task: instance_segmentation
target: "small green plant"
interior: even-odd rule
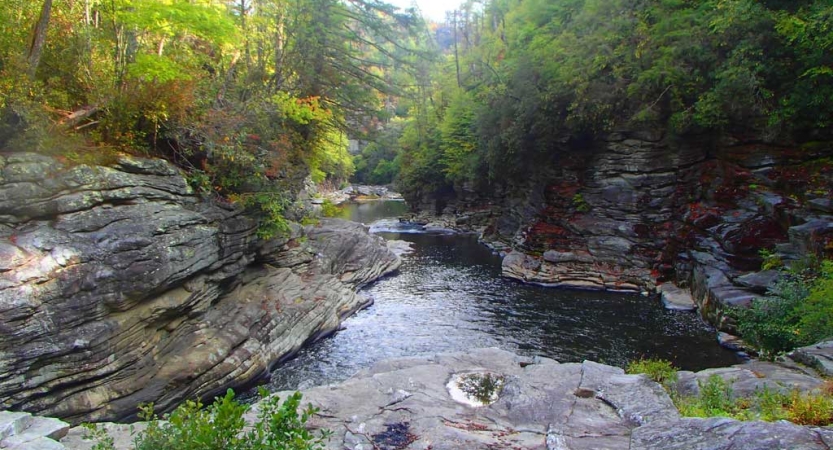
[[[677,372],[670,361],[659,359],[644,359],[634,360],[629,363],[625,369],[627,374],[645,374],[651,379],[663,385],[670,385],[677,381]]]
[[[108,434],[106,430],[96,424],[86,423],[81,425],[86,429],[82,439],[95,441],[95,444],[91,448],[91,450],[111,450],[115,448],[114,438]]]
[[[735,403],[732,399],[732,388],[723,378],[713,373],[704,383],[698,383],[700,387],[700,401],[702,405],[709,414],[709,416],[731,416],[736,410]]]
[[[290,232],[289,224],[284,214],[288,206],[288,202],[284,195],[278,192],[271,192],[265,191],[250,194],[232,195],[229,197],[233,202],[241,204],[251,213],[258,218],[258,224],[257,235],[260,239],[267,240],[280,236],[285,236]]]
[[[827,392],[818,392],[802,393],[796,390],[790,393],[765,388],[758,390],[750,397],[733,398],[732,389],[726,381],[717,375],[712,375],[704,383],[700,383],[700,396],[681,396],[672,394],[672,399],[682,415],[688,417],[728,417],[740,420],[760,420],[769,422],[783,420],[787,420],[800,425],[826,426],[833,423],[833,400]]]
[[[760,249],[759,255],[762,259],[761,270],[771,270],[783,268],[784,264],[780,256],[772,250],[764,249]]]
[[[582,194],[578,193],[573,196],[572,200],[572,204],[575,209],[580,212],[587,212],[591,209],[589,204],[587,203]]]
[[[206,172],[199,170],[194,169],[186,175],[186,179],[189,185],[196,191],[202,193],[208,193],[212,192],[213,188],[211,181],[211,177]]]
[[[787,411],[785,407],[788,403],[789,399],[788,395],[782,392],[764,387],[762,390],[756,391],[751,403],[751,408],[758,411],[758,417],[751,417],[752,419],[759,418],[764,421],[775,421],[788,419]]]
[[[341,215],[342,211],[341,207],[332,203],[329,199],[325,199],[322,204],[322,215],[325,217],[337,217]]]
[[[833,400],[829,396],[816,394],[802,394],[795,392],[790,398],[787,408],[786,418],[791,421],[801,425],[824,426],[829,425],[833,420]]]
[[[299,392],[292,394],[282,404],[277,396],[266,397],[267,393],[262,390],[260,396],[265,397],[260,403],[256,423],[248,427],[243,417],[250,407],[235,400],[233,391],[229,389],[225,396],[216,399],[214,403],[206,408],[198,401],[187,401],[160,419],[154,412],[152,404],[140,406],[139,418],[147,422],[147,428],[136,435],[133,444],[135,450],[321,450],[331,433],[323,429],[319,438],[306,429],[306,423],[318,411],[310,405],[298,412],[302,396]],[[98,427],[90,426],[89,437],[97,440],[93,450],[110,450],[114,448],[113,439]]]
[[[697,381],[701,391],[699,396],[672,396],[675,404],[683,416],[688,417],[726,417],[743,418],[738,416],[739,406],[732,398],[732,390],[730,385],[722,378],[714,373],[704,382]]]
[[[301,225],[305,226],[312,225],[317,225],[320,223],[320,219],[316,217],[309,216],[305,216],[300,221]]]

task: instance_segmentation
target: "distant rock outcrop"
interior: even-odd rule
[[[761,249],[771,252],[771,264],[792,264],[811,254],[833,257],[833,216],[829,201],[833,191],[833,142],[772,144],[750,138],[717,140],[699,136],[671,139],[657,133],[619,132],[593,142],[555,144],[547,160],[531,164],[527,178],[494,182],[490,192],[477,192],[469,186],[460,186],[442,198],[407,200],[424,211],[441,216],[438,222],[479,231],[494,248],[512,247],[503,262],[503,274],[523,281],[565,287],[639,291],[653,291],[658,284],[671,282],[690,290],[702,314],[726,331],[734,329],[723,313],[727,306],[745,305],[765,291],[777,272],[762,269]]]
[[[206,201],[196,196],[176,167],[160,160],[122,158],[114,167],[68,166],[36,153],[0,155],[0,341],[0,407],[59,417],[71,422],[132,419],[139,403],[152,401],[162,410],[176,406],[182,399],[209,396],[230,387],[239,387],[266,375],[270,365],[298,350],[302,345],[334,331],[342,318],[368,303],[354,292],[358,287],[396,269],[401,262],[378,237],[370,235],[362,225],[330,219],[306,228],[293,226],[290,235],[263,242],[256,237],[256,223],[231,205]]]

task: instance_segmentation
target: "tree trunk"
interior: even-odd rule
[[[457,87],[459,88],[462,87],[460,67],[459,63],[458,42],[458,17],[459,11],[457,10],[452,11],[453,17],[453,23],[452,21],[454,31],[453,35],[454,41],[454,55],[456,74]]]
[[[52,0],[44,0],[43,6],[38,21],[35,26],[27,57],[28,63],[28,75],[30,79],[34,79],[40,60],[46,39],[46,35],[51,15],[52,4]]]

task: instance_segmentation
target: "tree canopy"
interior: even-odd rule
[[[833,124],[833,1],[675,0],[468,0],[436,29],[436,41],[443,56],[425,93],[427,106],[411,117],[403,135],[400,179],[403,191],[413,197],[464,183],[490,183],[496,179],[523,175],[564,142],[583,142],[617,130],[658,130],[677,136],[739,134],[774,140],[821,135]],[[437,140],[427,146],[415,146],[414,136]]]
[[[416,47],[421,21],[412,11],[402,11],[377,0],[8,0],[0,8],[0,151],[40,151],[76,162],[105,162],[118,152],[164,157],[186,169],[195,187],[259,210],[267,223],[280,222],[291,190],[310,172],[317,179],[346,180],[354,170],[347,148],[347,132],[373,127],[385,116],[385,102],[402,91],[393,70],[407,74],[418,55]]]

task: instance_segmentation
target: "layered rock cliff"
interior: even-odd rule
[[[669,281],[690,287],[704,314],[727,330],[731,329],[721,312],[728,305],[743,305],[765,290],[774,273],[761,272],[760,249],[772,251],[788,264],[810,255],[833,255],[833,163],[833,147],[828,143],[774,145],[754,140],[692,138],[678,141],[654,133],[613,133],[601,141],[559,144],[546,161],[532,165],[527,179],[499,183],[486,195],[461,187],[450,198],[422,199],[421,207],[445,215],[453,225],[478,229],[486,240],[508,253],[502,262],[505,276],[554,286],[641,291]]]
[[[354,292],[357,288],[397,268],[401,261],[377,237],[369,235],[363,226],[342,221],[322,221],[318,226],[293,227],[290,235],[264,242],[256,238],[256,223],[231,205],[203,200],[194,193],[178,170],[162,160],[122,158],[114,167],[67,166],[51,158],[34,154],[0,155],[0,342],[0,409],[22,410],[64,418],[70,422],[131,419],[139,402],[154,402],[160,410],[169,408],[186,398],[203,397],[265,377],[270,366],[298,350],[301,346],[335,330],[341,319],[368,302]]]

